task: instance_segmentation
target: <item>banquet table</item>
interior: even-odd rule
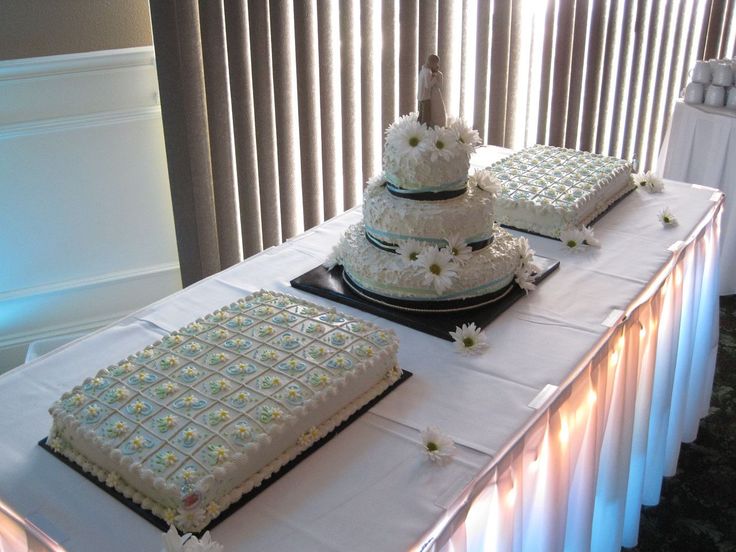
[[[659,155],[657,172],[665,178],[715,187],[723,191],[728,198],[736,197],[736,110],[699,105],[689,105],[680,100],[676,103],[669,126]],[[736,294],[736,212],[730,200],[722,216],[721,229],[721,256],[720,295]]]
[[[227,551],[560,550],[613,550],[636,543],[640,505],[657,503],[662,477],[674,473],[680,442],[695,439],[699,419],[707,412],[712,384],[717,336],[719,218],[724,195],[711,188],[667,181],[663,194],[634,191],[594,225],[601,247],[569,252],[559,241],[528,235],[537,253],[560,260],[560,268],[484,330],[488,348],[477,356],[460,356],[452,343],[291,288],[288,281],[322,262],[343,231],[362,216],[358,207],[145,308],[108,327],[0,376],[0,449],[0,499],[72,551],[159,551],[161,532],[36,445],[50,427],[49,405],[63,393],[98,370],[140,349],[195,318],[262,288],[290,293],[393,329],[400,338],[399,364],[414,375],[321,448],[211,531]],[[434,425],[453,438],[457,450],[445,467],[429,462],[422,450],[420,432]],[[479,167],[510,153],[490,146],[472,160]],[[663,227],[656,214],[667,205],[679,220],[678,226]]]

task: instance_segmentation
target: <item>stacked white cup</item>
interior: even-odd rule
[[[683,94],[685,102],[689,104],[703,104],[714,107],[725,107],[736,110],[736,58],[732,59],[713,59],[708,61],[698,60],[690,73],[691,81],[687,85]]]

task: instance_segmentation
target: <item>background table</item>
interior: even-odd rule
[[[452,344],[341,305],[337,308],[395,330],[400,338],[399,363],[415,375],[343,432],[213,531],[213,536],[229,550],[372,551],[451,549],[556,550],[563,548],[613,550],[636,541],[640,504],[657,502],[662,475],[674,472],[680,441],[694,438],[699,418],[707,411],[714,366],[718,219],[723,195],[710,189],[668,182],[664,194],[633,193],[598,222],[595,229],[603,247],[575,252],[565,250],[560,242],[534,236],[529,239],[540,254],[561,259],[561,269],[484,330],[490,347],[481,357],[458,356]],[[321,263],[342,232],[362,215],[356,208],[276,248],[264,252],[138,312],[105,329],[0,377],[0,448],[0,497],[73,551],[160,550],[160,532],[36,445],[49,429],[49,404],[81,380],[193,319],[259,288],[281,290],[324,305],[330,302],[289,288],[288,280]],[[454,438],[459,448],[451,464],[441,468],[423,458],[419,432],[435,424]],[[680,226],[664,229],[656,217],[665,204],[679,217]],[[509,152],[490,148],[477,161],[480,165]]]
[[[659,155],[657,172],[665,178],[715,187],[723,191],[728,199],[721,225],[721,252],[720,295],[736,294],[736,207],[736,115],[736,111],[723,108],[714,108],[703,105],[690,105],[678,100]]]

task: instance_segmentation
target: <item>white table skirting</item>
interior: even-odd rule
[[[716,341],[719,216],[723,196],[709,189],[668,182],[664,194],[633,193],[595,225],[602,248],[570,253],[557,241],[534,236],[529,241],[540,254],[561,259],[561,267],[535,291],[518,302],[484,331],[490,348],[479,357],[458,356],[452,344],[339,304],[337,308],[395,330],[400,338],[399,363],[415,375],[313,455],[212,531],[227,550],[270,551],[517,550],[614,549],[635,543],[640,505],[657,503],[662,476],[674,473],[680,442],[692,440],[710,399]],[[340,216],[276,248],[272,248],[132,315],[116,324],[0,377],[3,461],[0,465],[0,498],[73,551],[159,551],[160,532],[36,445],[51,425],[47,409],[54,399],[89,375],[193,319],[261,287],[287,292],[324,305],[330,302],[289,288],[289,280],[320,263],[346,227],[361,218],[359,208]],[[426,461],[420,447],[420,431],[433,424],[452,436],[458,446],[453,462],[443,468]],[[680,226],[665,229],[656,218],[665,204],[678,216]],[[528,405],[548,384],[560,387],[539,409]],[[505,152],[491,148],[483,153],[495,158]]]
[[[721,228],[721,250],[720,295],[736,294],[736,208],[733,200],[736,196],[736,111],[725,108],[715,108],[702,105],[690,105],[678,100],[658,158],[658,173],[666,178],[680,181],[705,185],[720,189],[726,194],[727,204],[723,214]]]

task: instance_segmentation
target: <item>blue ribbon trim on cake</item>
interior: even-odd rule
[[[382,240],[372,234],[366,229],[365,232],[365,236],[369,243],[378,248],[387,252],[396,253],[396,249],[398,244]],[[493,241],[494,237],[492,235],[491,237],[466,244],[471,248],[472,251],[478,251],[490,245]],[[443,240],[425,240],[440,245],[440,247],[446,246],[446,242]]]

